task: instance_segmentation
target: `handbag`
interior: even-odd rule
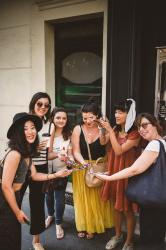
[[[137,203],[142,206],[166,207],[166,154],[163,143],[159,140],[157,140],[160,144],[160,149],[159,154],[155,162],[144,172],[139,175],[129,178],[129,181],[128,186],[126,190],[126,194],[127,198],[133,202]]]
[[[101,157],[96,160],[95,162],[93,161],[92,160],[89,144],[88,143],[84,132],[82,127],[82,129],[84,136],[88,151],[88,154],[90,162],[89,161],[90,167],[89,165],[88,169],[85,174],[85,182],[88,187],[100,187],[103,183],[103,181],[99,179],[89,172],[97,173],[95,172],[100,172],[102,173],[106,171],[106,166],[105,157]]]
[[[45,181],[44,181],[42,189],[43,193],[47,193],[52,192],[58,190],[62,190],[66,189],[67,182],[67,178],[66,177],[62,178],[64,177],[60,177],[53,179]]]

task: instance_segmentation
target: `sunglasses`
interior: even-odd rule
[[[140,130],[141,126],[144,130],[145,129],[147,128],[149,124],[152,124],[149,122],[145,123],[143,123],[138,126],[138,130]]]
[[[37,107],[41,108],[42,107],[47,108],[47,109],[51,107],[51,105],[50,104],[46,104],[41,102],[38,102],[36,103]]]

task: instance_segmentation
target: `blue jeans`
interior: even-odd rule
[[[48,213],[49,216],[53,216],[55,211],[56,213],[56,218],[55,220],[57,225],[62,224],[64,212],[65,206],[65,189],[61,190],[56,190],[52,192],[47,193],[46,196],[46,202]]]

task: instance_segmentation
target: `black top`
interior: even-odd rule
[[[97,140],[89,144],[92,160],[96,160],[100,157],[104,157],[106,152],[105,151],[105,145],[101,145],[99,139],[99,137]],[[87,146],[84,135],[82,130],[81,128],[80,141],[80,147],[81,153],[84,159],[87,160],[89,159]]]
[[[23,158],[22,157],[19,163],[19,165],[17,169],[13,183],[24,183],[25,181],[25,180],[27,173],[31,166],[32,162],[32,161],[30,158],[29,165],[27,165],[27,164]]]

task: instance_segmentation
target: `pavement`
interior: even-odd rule
[[[65,236],[62,240],[57,240],[55,234],[55,224],[52,224],[45,232],[41,234],[41,241],[45,249],[46,250],[104,250],[106,244],[114,234],[114,229],[107,229],[105,233],[100,234],[96,234],[94,238],[90,240],[89,240],[85,238],[82,239],[78,238],[76,229],[74,221],[74,210],[73,206],[69,205],[66,205],[65,209],[64,218],[64,222],[63,227],[65,232]],[[22,250],[33,250],[32,245],[32,237],[29,233],[29,226],[25,224],[22,227]],[[134,250],[160,250],[159,248],[147,249],[146,247],[139,245],[138,236],[139,235],[135,235],[134,238]],[[25,194],[23,202],[23,210],[27,213],[25,214],[29,215],[29,207],[28,190]],[[123,244],[119,246],[114,250],[121,250],[123,246]],[[126,235],[124,231],[124,239]]]

